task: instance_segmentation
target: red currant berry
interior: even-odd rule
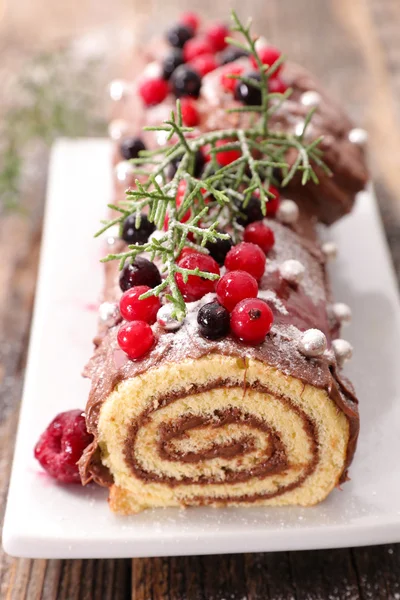
[[[58,414],[40,437],[35,447],[34,455],[41,465],[50,476],[64,483],[81,483],[77,462],[81,457],[85,448],[93,441],[93,436],[87,432],[85,420],[81,410],[72,410]]]
[[[270,330],[273,322],[273,314],[271,309],[263,300],[256,298],[249,298],[238,303],[231,314],[231,329],[234,335],[244,342],[252,344],[259,344],[263,342],[267,334]]]
[[[179,261],[190,254],[198,254],[197,250],[194,249],[190,247],[184,247],[178,257],[177,261]]]
[[[189,275],[186,284],[181,273],[177,273],[176,277],[176,281],[185,301],[195,301],[200,299],[206,294],[214,291],[215,280],[206,279],[196,275]],[[209,256],[199,253],[190,253],[177,262],[178,266],[185,269],[193,270],[197,268],[201,271],[211,273],[219,274],[219,267],[215,260]]]
[[[189,98],[181,98],[181,104],[182,120],[184,125],[188,127],[193,127],[199,124],[200,120],[199,114],[196,105],[195,101]]]
[[[221,77],[221,84],[224,90],[228,92],[233,93],[235,89],[237,83],[237,79],[229,77],[229,75],[240,75],[244,72],[244,67],[239,65],[228,65],[227,69],[222,72]]]
[[[281,56],[280,50],[272,46],[263,46],[259,51],[259,56],[261,60],[264,65],[272,66]],[[280,65],[271,77],[276,77],[281,70],[283,65]],[[251,61],[254,67],[258,69],[258,65],[253,55]]]
[[[261,278],[264,273],[266,261],[265,255],[259,247],[252,243],[242,242],[232,248],[228,253],[225,260],[225,266],[228,271],[234,271],[239,270],[248,272],[257,280],[261,279]]]
[[[271,186],[269,188],[269,192],[273,194],[275,198],[269,198],[267,205],[267,215],[270,216],[275,216],[280,204],[280,193],[275,187]]]
[[[273,198],[269,197],[267,204],[267,216],[270,217],[275,216],[280,204],[280,194],[278,190],[273,186],[269,186],[269,192],[274,196]],[[254,195],[258,198],[261,196],[258,190],[254,191]],[[256,219],[259,220],[261,219]]]
[[[184,200],[185,196],[186,186],[186,180],[181,180],[178,186],[176,197],[176,205],[178,209]],[[191,212],[189,208],[188,210],[183,216],[180,220],[183,223],[187,222],[191,216]],[[164,231],[168,231],[169,217],[167,214],[164,221]]]
[[[206,38],[201,37],[197,37],[191,39],[187,41],[184,47],[184,58],[185,62],[191,62],[195,58],[200,55],[213,53],[213,48],[210,43]]]
[[[212,24],[208,29],[206,33],[207,38],[212,46],[215,52],[218,52],[223,50],[227,47],[227,43],[225,39],[229,34],[229,29],[225,25],[221,24]]]
[[[168,94],[169,89],[168,82],[161,78],[159,79],[149,79],[142,81],[140,85],[138,90],[141,97],[145,105],[149,106],[161,103],[165,99]]]
[[[202,54],[194,58],[189,64],[203,77],[208,73],[216,69],[218,66],[217,62],[213,54],[209,53],[210,54]]]
[[[231,313],[237,303],[246,298],[256,298],[258,293],[258,284],[254,277],[247,272],[238,270],[226,273],[217,283],[216,288],[217,300],[222,305]]]
[[[151,288],[147,286],[136,286],[124,292],[120,299],[119,306],[122,317],[129,321],[142,320],[152,325],[156,320],[156,316],[161,304],[159,299],[155,296],[151,296],[145,299],[139,300],[140,296],[148,292]]]
[[[278,93],[282,94],[286,92],[288,88],[288,87],[284,81],[283,81],[279,78],[274,78],[269,81],[268,85],[268,89],[269,93]]]
[[[263,224],[261,220],[248,225],[245,229],[244,234],[244,241],[249,242],[255,244],[261,248],[267,254],[272,248],[274,246],[275,240],[274,234],[271,228]]]
[[[200,21],[199,17],[196,13],[188,11],[183,13],[180,18],[180,22],[185,25],[192,28],[192,29],[195,34],[199,26]]]
[[[123,324],[118,331],[117,338],[120,348],[132,359],[138,359],[150,350],[154,342],[154,334],[149,324],[144,321],[136,320]]]
[[[236,160],[241,157],[241,152],[238,150],[228,150],[226,151],[221,151],[216,154],[216,160],[220,166],[226,166],[230,164]],[[216,143],[216,147],[222,147],[222,148],[228,144],[230,144],[233,140],[226,139],[224,140],[218,140]]]

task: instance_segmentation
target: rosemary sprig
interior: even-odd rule
[[[194,130],[183,126],[180,102],[177,101],[176,112],[172,111],[170,119],[158,127],[146,127],[152,131],[162,131],[168,133],[166,145],[155,150],[142,152],[140,158],[131,161],[142,179],[136,179],[134,189],[127,190],[125,201],[119,206],[109,206],[121,214],[107,223],[96,235],[100,235],[109,227],[118,223],[121,227],[128,216],[136,215],[136,227],[140,227],[140,213],[144,210],[157,229],[162,230],[167,216],[169,223],[164,235],[151,237],[146,244],[129,246],[126,252],[106,256],[102,261],[119,260],[121,270],[128,260],[132,262],[139,253],[148,252],[151,259],[160,262],[165,275],[161,284],[141,297],[169,292],[167,298],[174,304],[174,315],[181,320],[186,314],[185,304],[176,282],[176,275],[180,272],[185,282],[190,275],[197,275],[209,279],[217,279],[219,275],[179,267],[177,260],[184,246],[189,245],[204,253],[206,244],[230,237],[217,228],[228,222],[236,237],[240,229],[236,219],[246,207],[253,193],[258,192],[263,213],[267,213],[268,201],[273,195],[269,190],[270,184],[274,183],[274,169],[282,169],[285,186],[298,172],[302,173],[302,184],[310,181],[319,182],[312,163],[328,171],[321,158],[318,139],[306,145],[306,130],[311,120],[313,111],[307,116],[301,135],[270,130],[269,118],[291,92],[268,94],[268,81],[281,63],[275,63],[272,67],[264,66],[257,52],[255,40],[251,34],[251,22],[244,26],[233,11],[234,31],[242,34],[244,42],[228,37],[228,42],[244,49],[255,58],[260,74],[260,81],[238,75],[242,81],[259,89],[261,93],[261,105],[231,109],[240,112],[248,112],[259,117],[246,129],[228,129],[210,132],[194,137],[187,136]],[[194,176],[195,154],[203,147],[209,148],[210,160],[199,179]],[[218,163],[217,154],[231,150],[238,151],[238,158],[222,168]],[[169,182],[166,174],[169,164],[179,161],[178,168]],[[177,190],[184,180],[185,190],[180,207],[176,202]],[[297,154],[292,166],[288,166],[285,156],[291,150]],[[181,222],[189,210],[191,218]],[[168,143],[174,138],[178,139],[174,144]],[[194,235],[195,243],[189,240]]]

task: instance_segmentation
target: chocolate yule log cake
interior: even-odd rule
[[[355,452],[359,428],[358,402],[352,385],[342,374],[343,363],[353,354],[351,344],[340,337],[341,327],[351,319],[350,307],[332,299],[326,264],[337,253],[333,243],[319,240],[319,223],[330,224],[351,210],[356,194],[368,181],[364,155],[365,131],[356,128],[307,71],[284,60],[279,51],[253,35],[233,13],[233,28],[213,24],[199,32],[198,17],[190,12],[166,33],[166,43],[154,43],[143,56],[143,72],[130,81],[114,81],[110,90],[116,106],[109,132],[114,140],[115,192],[109,215],[98,235],[106,234],[105,281],[94,353],[84,372],[92,381],[86,412],[86,444],[78,464],[83,485],[93,481],[109,488],[110,509],[126,515],[152,507],[210,505],[313,505],[325,499],[332,489],[348,480],[348,468]]]

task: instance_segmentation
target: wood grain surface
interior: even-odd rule
[[[7,600],[87,600],[91,599],[182,600],[400,600],[400,544],[376,547],[305,552],[124,560],[19,560],[0,553],[0,598]],[[370,131],[370,161],[386,232],[396,270],[400,277],[400,0],[253,0],[248,3],[205,0],[196,4],[207,15],[225,16],[229,7],[234,6],[243,15],[251,12],[260,31],[290,55],[314,70],[336,97],[345,103],[352,117]],[[39,158],[41,176],[23,192],[23,212],[0,215],[0,516],[3,520],[23,380],[40,246],[45,189],[46,155]],[[94,3],[89,0],[55,3],[50,0],[20,0],[8,3],[0,1],[0,30],[10,42],[38,47],[46,36],[50,40],[92,27],[129,26],[135,28],[144,23],[150,32],[160,13],[164,24],[190,2],[163,2],[154,0],[146,5],[141,1],[116,0],[112,3]],[[48,24],[46,31],[31,25],[35,18]]]

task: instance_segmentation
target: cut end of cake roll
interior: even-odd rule
[[[124,514],[135,513],[151,507],[206,505],[220,506],[265,505],[313,505],[324,499],[341,479],[346,469],[350,436],[349,420],[325,390],[305,383],[255,359],[246,360],[219,354],[211,354],[200,359],[166,364],[120,383],[102,405],[98,421],[98,441],[104,465],[109,469],[114,482],[110,490],[110,506],[113,511]]]

